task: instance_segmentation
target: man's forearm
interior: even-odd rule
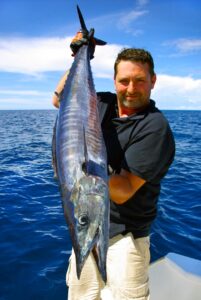
[[[110,199],[114,202],[118,204],[122,204],[129,200],[138,190],[146,181],[143,179],[125,170],[122,170],[120,174],[114,174],[109,177],[109,183],[108,181]]]
[[[52,100],[53,105],[57,108],[59,108],[59,104],[60,96],[61,92],[63,91],[66,80],[69,73],[69,71],[67,71],[62,77],[59,82],[58,85],[57,85],[53,95]]]

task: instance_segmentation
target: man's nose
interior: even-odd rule
[[[133,81],[130,81],[127,89],[127,92],[131,94],[134,93],[135,89],[135,85]]]

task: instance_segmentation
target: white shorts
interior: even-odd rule
[[[107,256],[107,284],[105,285],[97,269],[93,255],[90,254],[86,261],[81,274],[80,280],[77,279],[76,270],[75,256],[73,252],[69,260],[69,265],[66,278],[67,284],[69,288],[68,291],[68,299],[71,300],[143,300],[149,300],[148,269],[150,260],[149,237],[134,239],[131,233],[124,236],[120,234],[111,239],[110,240]]]

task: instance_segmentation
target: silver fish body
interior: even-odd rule
[[[76,55],[68,76],[61,101],[55,128],[55,139],[54,154],[56,165],[56,170],[61,192],[64,213],[69,229],[73,247],[76,258],[77,276],[79,278],[86,259],[91,251],[104,281],[106,281],[106,257],[108,245],[109,233],[109,206],[107,164],[106,152],[100,123],[97,105],[97,98],[93,82],[90,62],[89,45],[83,45]]]

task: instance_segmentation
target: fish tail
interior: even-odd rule
[[[94,35],[94,31],[93,27],[89,32],[88,30],[85,23],[83,16],[80,9],[78,5],[77,6],[77,10],[80,23],[81,27],[81,30],[86,37],[87,37],[89,41],[90,40],[93,38],[95,42],[96,45],[106,45],[106,42],[93,36]]]

